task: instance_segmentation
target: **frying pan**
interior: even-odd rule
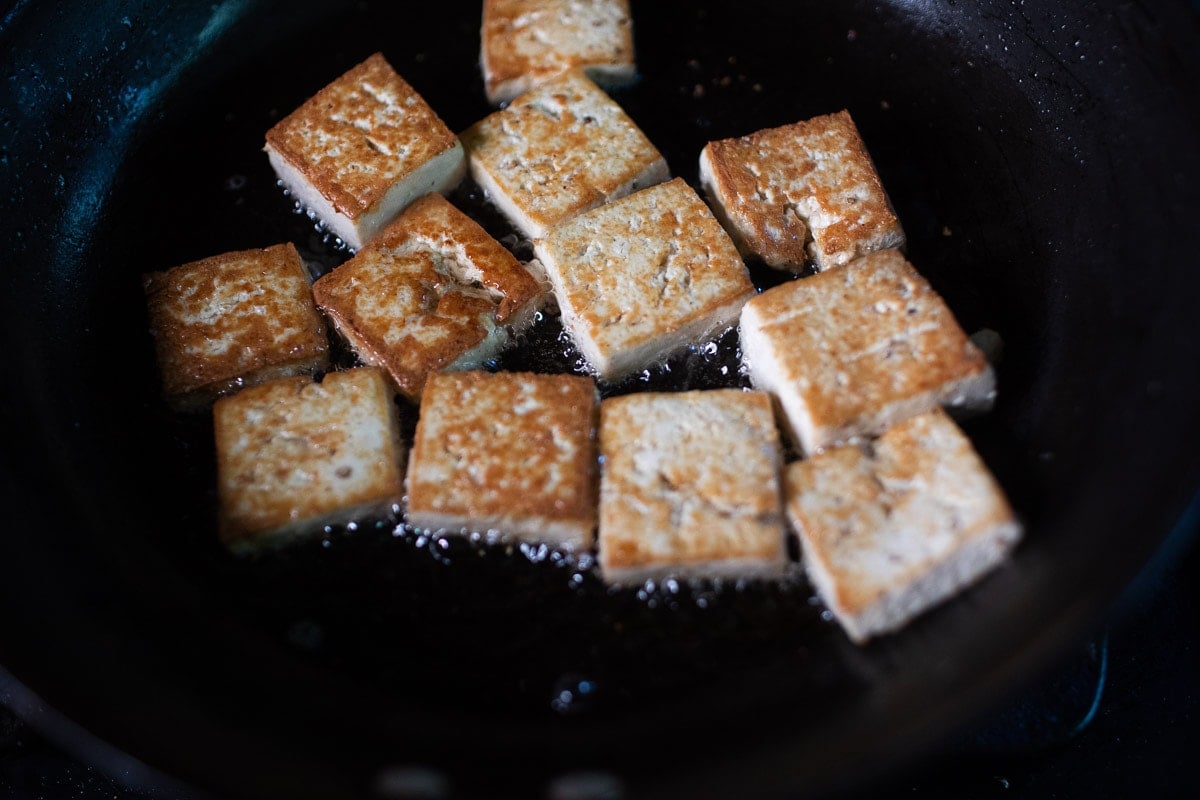
[[[627,796],[799,795],[852,785],[969,722],[1079,639],[1156,549],[1200,484],[1200,343],[1195,306],[1200,292],[1200,102],[1196,15],[1180,2],[1080,3],[772,2],[635,4],[640,83],[616,95],[681,175],[692,181],[702,143],[847,107],[857,120],[910,237],[910,255],[970,330],[992,327],[1005,341],[997,410],[967,428],[1024,519],[1029,534],[1009,566],[899,634],[858,650],[821,616],[804,583],[606,592],[585,562],[488,542],[424,540],[378,519],[265,558],[234,561],[215,544],[209,419],[171,415],[159,400],[138,276],[213,253],[291,240],[326,270],[344,257],[277,189],[259,147],[269,125],[343,70],[380,49],[456,130],[487,113],[476,66],[478,5],[299,2],[148,3],[112,2],[12,4],[2,20],[3,271],[5,531],[0,536],[0,660],[57,735],[84,731],[150,766],[150,778],[234,798],[403,796],[440,779],[461,796],[536,796],[597,770],[624,784]],[[659,385],[702,385],[715,380],[712,365],[693,353]]]

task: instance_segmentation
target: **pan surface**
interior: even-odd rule
[[[2,20],[4,235],[9,248],[0,297],[9,360],[4,392],[3,497],[9,522],[0,538],[0,664],[55,708],[101,738],[187,784],[228,797],[361,797],[394,767],[440,770],[461,794],[531,796],[560,775],[604,769],[623,779],[633,797],[815,792],[857,780],[968,721],[1079,638],[1156,548],[1200,484],[1200,347],[1194,306],[1200,293],[1200,114],[1196,19],[1182,4],[1162,1],[1099,10],[1072,2],[1044,8],[894,3],[637,3],[634,8],[640,82],[614,95],[668,158],[673,173],[694,183],[702,143],[849,107],[859,125],[910,238],[909,254],[969,330],[991,327],[1005,339],[998,408],[966,428],[1027,524],[1027,538],[1009,567],[898,635],[858,650],[821,616],[804,583],[606,592],[586,564],[528,548],[418,537],[380,519],[250,562],[231,559],[215,544],[211,419],[172,415],[159,400],[139,275],[219,252],[291,240],[326,270],[345,258],[278,190],[261,149],[264,130],[326,82],[378,49],[457,131],[488,112],[478,74],[478,4],[182,3],[16,4]],[[652,376],[611,390],[737,384],[722,361],[694,352]],[[513,355],[501,367],[570,368],[551,321],[533,337],[539,360]],[[501,236],[508,231],[469,191],[458,197]]]

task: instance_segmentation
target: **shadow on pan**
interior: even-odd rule
[[[345,258],[278,190],[260,148],[265,129],[334,76],[379,49],[456,130],[487,114],[477,66],[477,4],[292,3],[15,5],[3,19],[3,226],[10,249],[2,279],[7,361],[3,492],[10,521],[0,539],[0,662],[35,695],[91,733],[190,786],[226,797],[348,797],[370,795],[382,770],[413,767],[440,769],[460,795],[538,796],[555,776],[601,769],[619,777],[632,797],[820,792],[857,783],[974,718],[1078,638],[1161,542],[1199,483],[1200,342],[1193,307],[1200,286],[1197,20],[1182,4],[1161,1],[1099,11],[1071,2],[1051,11],[970,3],[677,3],[634,4],[641,81],[616,97],[692,184],[702,143],[848,107],[858,122],[910,237],[910,255],[970,330],[989,326],[1005,339],[997,411],[967,428],[1029,527],[1012,566],[899,635],[858,651],[821,617],[805,583],[607,593],[586,565],[529,550],[420,539],[382,519],[256,561],[231,561],[215,543],[210,419],[174,417],[159,403],[139,275],[218,252],[291,240],[325,269]],[[648,386],[719,386],[719,363],[692,354]],[[510,366],[569,367],[552,328],[535,344],[548,354]],[[495,232],[504,226],[464,192]]]

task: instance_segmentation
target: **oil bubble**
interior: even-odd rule
[[[550,706],[555,712],[565,715],[576,714],[592,710],[595,706],[600,692],[600,684],[593,679],[583,675],[572,673],[568,673],[561,676],[555,681],[551,690]]]

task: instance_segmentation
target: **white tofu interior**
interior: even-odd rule
[[[465,154],[461,143],[456,141],[453,146],[425,163],[391,187],[375,205],[354,219],[336,210],[330,202],[309,180],[301,171],[269,145],[265,148],[271,165],[284,185],[301,204],[312,211],[352,250],[358,250],[417,198],[431,192],[446,194],[461,182],[466,172]]]

